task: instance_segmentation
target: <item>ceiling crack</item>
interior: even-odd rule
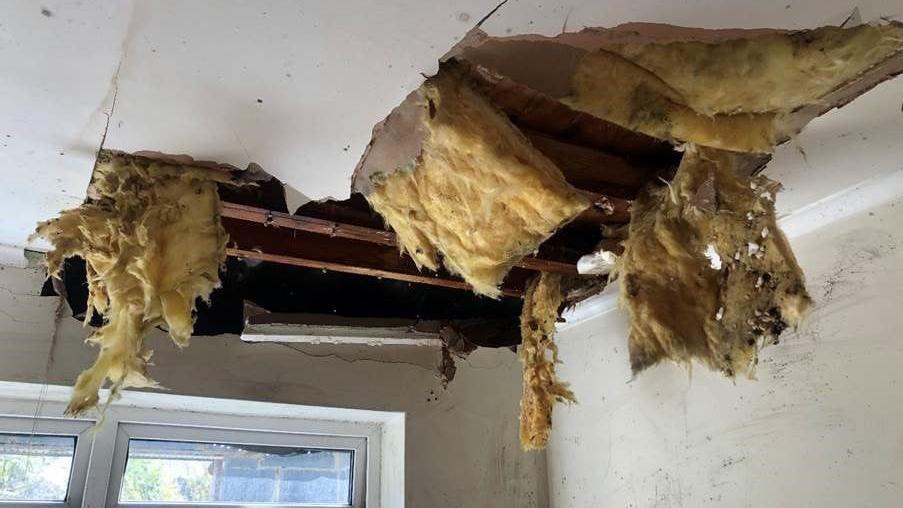
[[[492,16],[503,6],[509,1],[507,0],[502,0],[499,4],[494,7],[491,11],[481,18],[474,28],[480,28],[484,22],[488,20]]]
[[[103,133],[97,153],[99,154],[104,148],[111,121],[115,110],[119,89],[119,76],[122,63],[125,58],[127,53],[124,51],[120,59],[112,80],[113,88],[113,95],[109,112],[104,113],[107,118],[106,121]]]
[[[333,358],[347,363],[368,362],[387,364],[401,364],[413,366],[423,370],[434,371],[434,368],[424,366],[413,362],[403,361],[377,360],[379,359],[367,358],[349,359],[335,353],[331,353],[319,355],[307,352],[288,343],[280,342],[278,344],[286,347],[311,358]]]

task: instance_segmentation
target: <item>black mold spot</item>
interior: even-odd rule
[[[626,288],[627,293],[629,297],[636,297],[639,293],[640,290],[639,283],[635,275],[632,274],[627,276],[625,280]]]
[[[48,9],[49,8],[43,7],[42,7],[40,12],[41,12],[42,15],[46,17],[51,17],[53,16],[53,12]]]

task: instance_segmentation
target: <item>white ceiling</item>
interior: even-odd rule
[[[0,244],[23,246],[35,222],[82,202],[96,151],[106,131],[105,147],[129,151],[155,150],[245,166],[252,160],[312,198],[348,196],[351,172],[369,139],[371,128],[423,80],[421,74],[435,72],[437,59],[497,4],[496,0],[286,1],[141,0],[127,1],[60,1],[4,0],[0,5],[0,207]],[[848,1],[645,0],[599,1],[508,0],[483,26],[490,34],[538,33],[555,36],[566,24],[569,32],[587,26],[610,26],[629,21],[652,21],[704,27],[810,27],[842,21],[857,4],[864,20],[903,15],[900,0]],[[901,169],[893,133],[903,132],[903,83],[899,78],[831,116],[831,122],[804,142],[826,148],[819,157],[807,148],[808,164],[792,151],[778,157],[775,171],[805,190],[788,200],[797,208],[868,177]],[[873,144],[895,146],[889,154],[869,161]],[[837,137],[840,132],[874,131],[871,135]]]

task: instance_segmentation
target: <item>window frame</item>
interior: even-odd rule
[[[71,387],[0,381],[0,416],[27,419],[30,433],[34,419],[63,422],[83,427],[86,438],[77,441],[76,447],[90,445],[90,456],[87,464],[79,468],[86,473],[82,486],[70,483],[66,503],[19,503],[30,508],[105,508],[112,506],[139,508],[152,505],[133,503],[118,503],[118,484],[114,495],[111,487],[119,428],[129,429],[134,424],[168,427],[175,437],[186,426],[196,431],[238,430],[332,439],[364,439],[366,450],[354,456],[353,472],[364,467],[365,474],[353,473],[353,492],[352,507],[378,508],[382,506],[404,507],[405,414],[401,412],[365,410],[189,396],[153,392],[123,391],[119,398],[106,407],[101,417],[61,418],[71,392]],[[222,504],[231,508],[242,506],[269,508],[280,505],[272,504]],[[204,503],[197,505],[186,504],[157,506],[202,506],[209,508],[221,505]],[[107,400],[109,393],[103,389],[100,400]],[[324,445],[311,443],[310,447],[329,449]],[[10,507],[10,502],[0,503],[0,508]],[[116,499],[116,504],[108,504],[109,499]]]
[[[118,428],[114,450],[108,493],[107,506],[119,508],[164,508],[176,506],[192,506],[192,504],[120,502],[119,498],[127,460],[129,439],[143,439],[213,443],[303,447],[330,450],[352,451],[351,494],[351,504],[307,504],[286,506],[301,506],[305,508],[323,508],[340,507],[363,508],[364,496],[366,489],[367,439],[363,437],[333,436],[282,432],[260,431],[254,429],[220,428],[120,422]],[[219,503],[214,502],[193,504],[209,508],[232,508],[246,505],[241,503]],[[261,506],[284,506],[271,503],[260,503]]]
[[[30,508],[77,508],[81,507],[93,440],[92,431],[95,421],[2,414],[0,418],[0,433],[9,433],[43,435],[72,436],[76,438],[65,500],[61,501],[34,501],[0,500],[0,507],[26,505]]]

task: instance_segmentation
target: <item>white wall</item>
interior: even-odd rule
[[[151,374],[173,393],[181,394],[325,406],[400,411],[406,412],[406,505],[410,507],[547,507],[547,479],[544,454],[522,452],[518,445],[517,420],[520,391],[520,368],[516,356],[508,350],[480,350],[459,365],[457,377],[444,392],[434,374],[438,358],[437,349],[369,346],[293,345],[300,351],[276,344],[244,344],[235,336],[194,338],[189,348],[179,352],[162,333],[155,333],[147,343],[155,352]],[[88,332],[66,312],[54,328],[57,299],[35,296],[43,279],[37,269],[3,267],[0,271],[0,380],[71,384],[78,372],[93,361],[95,351],[81,342]],[[48,358],[55,329],[57,335],[50,363]]]
[[[674,506],[765,507],[895,507],[903,496],[903,358],[903,313],[900,309],[903,282],[903,198],[843,220],[792,241],[817,307],[798,332],[783,336],[781,344],[763,350],[756,381],[739,380],[734,383],[698,365],[690,371],[670,363],[654,367],[631,380],[626,347],[628,327],[624,314],[617,310],[560,333],[561,377],[571,382],[580,404],[557,409],[548,460],[551,506],[662,507]]]
[[[903,485],[903,395],[898,383],[903,384],[903,312],[899,311],[903,289],[903,154],[901,150],[903,78],[898,77],[875,88],[850,104],[816,119],[794,140],[779,147],[765,174],[785,184],[776,204],[804,272],[817,308],[797,333],[784,336],[780,345],[763,350],[756,381],[738,380],[735,384],[699,365],[690,371],[672,364],[659,365],[631,379],[627,352],[628,322],[609,294],[588,303],[565,316],[581,323],[564,325],[557,338],[563,363],[558,372],[573,385],[579,404],[556,409],[548,461],[551,506],[660,507],[676,506],[773,507],[817,506],[822,507],[899,506]],[[864,16],[867,20],[886,7],[875,1]]]

